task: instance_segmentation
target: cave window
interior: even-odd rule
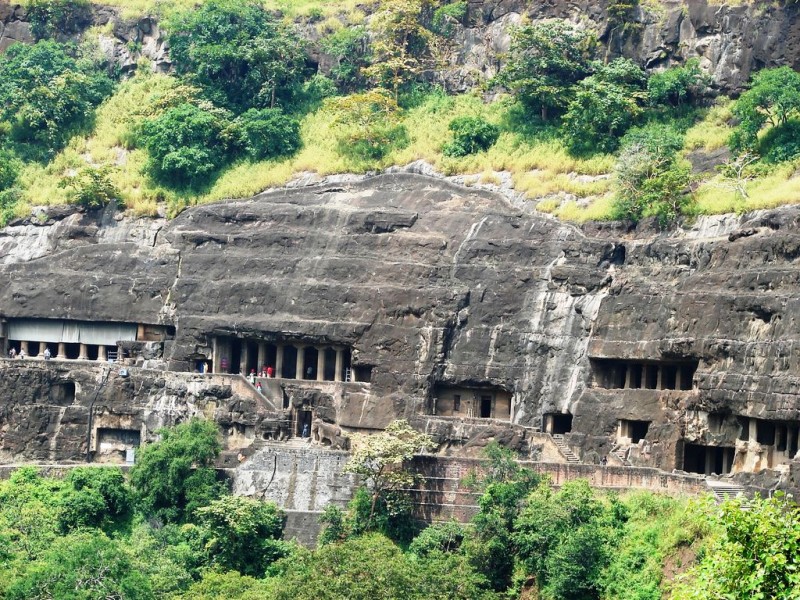
[[[460,412],[461,406],[461,395],[456,393],[453,397],[454,404],[453,408],[454,412]]]
[[[68,405],[74,403],[76,394],[76,387],[75,383],[71,381],[66,381],[68,382],[59,383],[51,387],[50,392],[50,401],[59,405]]]
[[[355,381],[361,382],[365,382],[369,383],[371,381],[372,373],[372,366],[368,365],[359,365],[354,368]]]

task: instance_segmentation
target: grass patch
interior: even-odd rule
[[[316,19],[361,12],[360,9],[374,5],[377,0],[262,0],[261,4],[268,10],[279,11],[288,19],[303,18],[309,18]],[[93,4],[118,8],[124,18],[134,18],[149,14],[163,16],[179,11],[192,9],[203,2],[197,0],[91,0]],[[28,0],[20,0],[21,5],[26,5]]]
[[[775,208],[779,206],[796,203],[800,195],[800,176],[797,176],[798,162],[781,164],[766,176],[749,181],[745,186],[749,197],[744,199],[737,198],[734,192],[725,186],[723,180],[718,176],[703,183],[697,191],[698,210],[702,214],[720,214],[732,212],[744,213],[754,210]]]
[[[708,109],[704,117],[693,126],[686,131],[684,149],[688,151],[698,150],[713,151],[725,146],[733,130],[729,123],[733,117],[732,112],[733,101],[727,98],[722,98],[712,107]]]

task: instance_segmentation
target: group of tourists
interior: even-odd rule
[[[12,347],[8,352],[9,359],[13,359],[18,358],[22,359],[26,358],[26,354],[23,348],[18,353],[16,348]],[[46,347],[43,353],[44,360],[50,360],[52,356],[50,349]]]

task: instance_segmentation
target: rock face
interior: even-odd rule
[[[465,91],[495,75],[501,66],[510,43],[510,29],[524,20],[535,21],[557,18],[585,24],[596,30],[602,46],[601,55],[606,57],[625,56],[651,70],[680,63],[694,57],[700,59],[702,67],[712,76],[717,92],[728,94],[740,92],[753,70],[784,65],[800,68],[800,8],[795,4],[784,6],[776,3],[738,2],[729,5],[703,0],[664,0],[637,6],[625,27],[609,20],[606,0],[531,2],[527,0],[469,0],[465,20],[449,24],[450,49],[447,58],[448,65],[436,78],[453,91]],[[111,22],[113,35],[100,35],[100,45],[110,62],[124,72],[134,71],[140,58],[148,60],[153,71],[166,72],[171,68],[166,40],[155,18],[123,19],[116,8],[99,6],[94,8],[92,25],[103,26]],[[33,37],[24,7],[0,0],[0,53],[14,42],[32,43]],[[318,48],[319,36],[314,27],[303,27],[300,32],[310,39],[309,57],[325,72],[333,62]]]
[[[101,399],[107,429],[136,429],[148,436],[156,426],[202,412],[223,424],[233,450],[272,433],[286,434],[289,418],[297,436],[306,410],[346,432],[377,429],[402,416],[433,435],[450,453],[479,448],[489,439],[500,439],[534,457],[542,455],[533,431],[551,433],[564,454],[592,464],[606,456],[611,462],[705,473],[770,471],[762,486],[775,485],[781,473],[793,473],[800,425],[798,337],[800,330],[800,209],[792,207],[749,215],[700,220],[693,228],[669,234],[596,225],[578,228],[509,204],[503,197],[417,175],[392,174],[346,183],[273,191],[251,198],[191,208],[172,221],[114,219],[113,208],[101,213],[64,212],[0,231],[0,311],[5,319],[46,318],[162,324],[175,327],[175,338],[164,343],[163,360],[173,374],[133,370],[130,378],[100,388],[101,374],[64,362],[2,361],[0,439],[6,456],[15,459],[83,459],[93,395]],[[220,337],[349,347],[353,368],[370,375],[359,383],[271,380],[264,404],[244,388],[186,384],[198,355],[206,356]],[[68,401],[52,390],[64,379],[76,382],[75,399]]]

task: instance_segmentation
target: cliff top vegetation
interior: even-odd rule
[[[800,185],[796,173],[799,75],[787,67],[761,71],[738,100],[718,96],[699,60],[648,71],[630,59],[609,57],[592,23],[561,20],[524,21],[510,29],[510,48],[496,57],[501,66],[490,79],[477,79],[471,91],[449,92],[442,74],[455,63],[468,14],[466,2],[439,0],[384,0],[380,2],[209,0],[201,4],[119,2],[127,10],[156,11],[172,65],[167,73],[154,73],[138,39],[122,43],[108,26],[87,28],[88,0],[25,0],[36,44],[14,44],[0,59],[0,149],[0,220],[28,216],[32,206],[72,202],[98,207],[114,199],[137,215],[174,214],[192,204],[251,195],[307,174],[365,173],[422,160],[439,172],[470,185],[512,187],[544,211],[568,220],[656,217],[662,226],[698,215],[765,208],[795,201]],[[607,8],[610,25],[632,30],[637,3],[612,2]],[[140,61],[137,69],[122,72],[113,58],[123,51]]]

